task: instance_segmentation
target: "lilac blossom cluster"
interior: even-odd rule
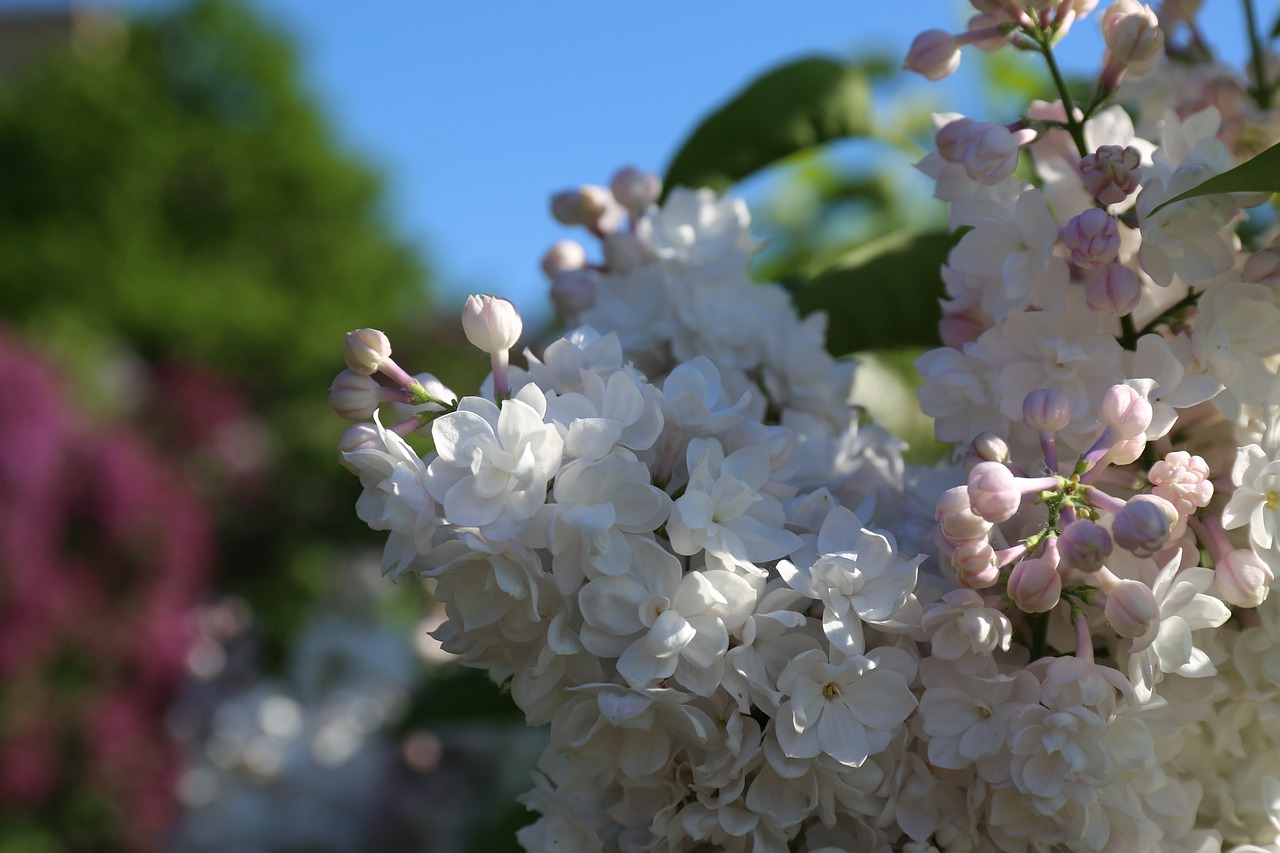
[[[578,242],[557,243],[542,260],[560,313],[575,327],[517,369],[507,357],[523,331],[515,308],[494,296],[469,299],[462,327],[494,367],[480,394],[459,399],[428,374],[411,375],[392,360],[390,342],[376,330],[353,331],[330,401],[356,422],[340,439],[341,460],[365,486],[356,513],[387,536],[383,571],[431,578],[449,619],[436,633],[446,649],[505,684],[531,724],[550,724],[551,741],[526,803],[542,817],[519,834],[527,850],[954,851],[1280,851],[1280,597],[1268,599],[1280,558],[1280,242],[1246,252],[1238,235],[1244,194],[1162,203],[1247,158],[1274,117],[1236,103],[1234,114],[1141,81],[1173,44],[1150,8],[1119,0],[1102,16],[1107,48],[1093,103],[1035,103],[1013,128],[940,116],[936,150],[921,163],[963,234],[946,262],[942,347],[922,355],[920,401],[955,460],[929,472],[902,465],[899,443],[848,405],[854,366],[826,355],[822,314],[800,319],[780,286],[751,284],[745,269],[755,245],[743,203],[677,187],[663,200],[657,177],[634,170],[553,198],[552,214],[598,241],[598,261]],[[1052,44],[1094,6],[1086,0],[1026,4],[979,0],[969,36],[921,35],[906,64],[934,79],[955,69],[961,44],[1041,51],[1052,65]],[[1127,92],[1144,103],[1145,136],[1111,99]],[[1014,174],[1024,151],[1036,168],[1034,186]],[[429,434],[432,449],[422,457],[404,439]],[[394,425],[382,425],[380,404],[393,404]]]

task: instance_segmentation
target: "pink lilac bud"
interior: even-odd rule
[[[1000,26],[1002,22],[997,16],[987,13],[981,13],[970,18],[967,24],[969,42],[983,52],[992,52],[1004,47],[1009,43],[1007,29]]]
[[[370,375],[378,371],[391,354],[391,346],[388,338],[382,331],[366,328],[347,332],[345,340],[345,357],[348,368],[357,374]]]
[[[952,74],[960,66],[961,56],[959,44],[951,34],[941,29],[928,29],[917,35],[913,41],[903,66],[905,70],[916,72],[932,81],[938,81]]]
[[[1235,549],[1222,554],[1214,563],[1216,585],[1223,600],[1238,607],[1251,608],[1259,606],[1267,597],[1275,575],[1267,563],[1249,549]]]
[[[992,523],[975,514],[970,507],[966,487],[960,486],[949,490],[944,495],[938,506],[937,513],[940,527],[944,535],[951,544],[956,545],[966,540],[985,539],[992,528]]]
[[[971,472],[976,465],[982,462],[993,462],[1008,463],[1011,458],[1009,449],[1003,438],[991,432],[984,432],[976,436],[970,444],[963,458],[963,465],[967,473]]]
[[[558,273],[583,267],[586,262],[586,253],[581,244],[571,240],[563,240],[555,243],[546,253],[541,262],[541,268],[548,279],[553,279]]]
[[[1140,434],[1130,438],[1115,441],[1111,446],[1106,456],[1108,464],[1125,465],[1130,464],[1138,460],[1146,449],[1147,441],[1145,434]]]
[[[1116,0],[1104,14],[1102,24],[1103,37],[1107,47],[1104,57],[1104,69],[1100,80],[1105,91],[1114,91],[1129,66],[1146,62],[1156,57],[1163,50],[1164,38],[1157,19],[1150,7],[1131,0]]]
[[[975,466],[970,473],[967,489],[973,511],[982,517],[994,523],[1006,521],[1015,514],[1021,503],[1022,495],[1017,486],[1015,475],[1004,465],[997,462],[982,462]]]
[[[1081,160],[1079,169],[1086,190],[1103,205],[1119,204],[1139,188],[1142,176],[1141,153],[1133,146],[1104,145]]]
[[[1027,613],[1041,613],[1050,611],[1057,605],[1060,599],[1062,584],[1061,577],[1056,569],[1046,560],[1039,558],[1030,558],[1022,561],[1015,566],[1008,580],[1007,593],[1019,609]]]
[[[971,128],[966,138],[970,143],[963,148],[961,161],[969,177],[977,182],[989,185],[998,184],[1016,170],[1021,145],[1028,143],[1034,138],[1034,131],[1014,132],[1001,125],[981,123],[981,131]]]
[[[357,373],[351,370],[344,370],[336,376],[329,390],[327,399],[331,407],[344,419],[355,421],[363,421],[371,418],[381,401],[379,394],[382,386],[369,375]]]
[[[1135,580],[1118,580],[1107,592],[1107,599],[1104,609],[1105,618],[1121,638],[1140,637],[1160,621],[1159,606],[1151,589],[1145,584]]]
[[[1169,540],[1178,517],[1177,510],[1166,500],[1150,495],[1138,495],[1128,501],[1115,517],[1112,524],[1112,537],[1116,545],[1142,558],[1153,556],[1161,550]]]
[[[1208,505],[1214,493],[1214,487],[1209,479],[1210,471],[1205,459],[1182,451],[1175,451],[1155,463],[1148,474],[1148,478],[1154,487],[1153,493],[1173,504],[1181,516],[1187,516]]]
[[[1098,571],[1112,551],[1111,536],[1104,527],[1088,519],[1080,519],[1066,526],[1059,537],[1058,548],[1063,564],[1070,568],[1089,573]]]
[[[1103,210],[1091,207],[1071,219],[1062,231],[1063,243],[1070,252],[1070,260],[1081,267],[1092,269],[1111,262],[1117,257],[1120,246],[1119,229],[1117,221]]]
[[[1248,283],[1274,283],[1280,280],[1280,249],[1271,248],[1257,252],[1250,256],[1244,265],[1242,272],[1242,279]]]
[[[1110,316],[1124,316],[1133,311],[1139,303],[1141,295],[1141,283],[1136,274],[1129,268],[1119,263],[1109,263],[1090,271],[1087,275],[1085,285],[1086,302],[1091,310]]]
[[[958,164],[962,162],[963,152],[969,143],[968,136],[969,130],[979,124],[972,119],[963,117],[954,120],[940,128],[936,135],[936,147],[940,155],[946,161]]]
[[[983,589],[993,587],[999,580],[999,569],[994,551],[989,542],[982,540],[970,540],[959,544],[951,554],[951,566],[956,573],[958,584],[969,589]]]
[[[554,218],[561,223],[569,226],[578,225],[595,229],[610,210],[612,198],[608,190],[598,186],[586,185],[574,190],[561,191],[552,196],[551,211]]]
[[[1099,416],[1102,424],[1108,428],[1119,439],[1128,439],[1144,433],[1150,425],[1152,417],[1152,408],[1145,396],[1131,386],[1123,384],[1112,385],[1105,393],[1099,407]]]
[[[367,448],[379,448],[383,445],[382,439],[374,425],[366,422],[354,424],[346,429],[339,438],[337,448],[340,454],[344,454]],[[347,462],[344,457],[340,455],[339,461],[345,468],[358,476],[361,472],[358,467]]]
[[[507,351],[518,342],[522,329],[522,322],[519,314],[512,303],[505,299],[485,294],[468,296],[462,315],[462,324],[465,335],[470,343],[485,352],[491,354]]]
[[[563,317],[573,317],[595,305],[598,275],[594,270],[583,268],[559,273],[553,278],[550,296],[557,312]]]
[[[1023,403],[1023,420],[1030,428],[1039,432],[1056,432],[1065,428],[1071,422],[1070,402],[1065,392],[1055,388],[1041,388],[1028,393]]]
[[[627,165],[616,172],[610,182],[610,188],[615,199],[631,213],[638,214],[657,202],[662,190],[662,180],[655,174]]]

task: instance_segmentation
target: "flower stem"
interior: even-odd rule
[[[1259,34],[1252,0],[1242,0],[1246,19],[1251,48],[1251,62],[1254,78],[1254,85],[1251,90],[1251,94],[1254,98],[1260,109],[1265,110],[1270,108],[1272,100],[1273,88],[1266,78],[1265,59],[1263,48]]]
[[[1050,44],[1046,36],[1042,36],[1038,41],[1040,51],[1045,58],[1056,88],[1060,95],[1066,116],[1066,128],[1073,140],[1079,153],[1082,158],[1089,154],[1083,131],[1083,119],[1077,119],[1075,114],[1076,110],[1073,98],[1057,64]]]

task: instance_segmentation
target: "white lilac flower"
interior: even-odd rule
[[[1181,568],[1181,553],[1179,550],[1160,570],[1151,586],[1161,616],[1146,633],[1134,639],[1130,650],[1128,669],[1133,688],[1140,702],[1149,702],[1154,694],[1154,687],[1163,677],[1163,673],[1173,673],[1190,678],[1203,678],[1217,673],[1213,663],[1206,651],[1195,645],[1194,632],[1202,629],[1221,626],[1230,616],[1230,611],[1222,601],[1205,592],[1213,585],[1214,574],[1211,570],[1198,567]]]
[[[562,431],[565,456],[583,459],[601,459],[617,447],[637,452],[649,449],[661,434],[663,423],[660,398],[661,394],[656,387],[639,381],[624,371],[615,371],[606,378],[584,370],[580,377],[582,391],[559,395],[552,392],[547,394],[546,420],[556,424]]]
[[[580,319],[584,324],[616,334],[624,350],[629,353],[643,353],[667,341],[674,329],[665,270],[658,264],[647,264],[623,274],[610,273],[600,276],[597,281],[594,305],[581,313]]]
[[[919,621],[918,608],[912,595],[916,586],[917,568],[925,555],[905,558],[898,553],[895,543],[883,534],[865,529],[855,514],[838,505],[827,515],[816,537],[816,554],[797,559],[797,564],[785,559],[778,564],[778,572],[792,588],[823,603],[822,628],[833,647],[847,654],[863,654],[866,646],[862,623],[884,624],[896,621]]]
[[[747,278],[744,268],[723,269],[712,267],[670,273],[667,278],[670,302],[675,323],[671,338],[672,355],[681,362],[699,356],[708,357],[721,367],[745,370],[757,367],[763,359],[767,340],[776,336],[774,331],[780,323],[790,326],[799,325],[786,291],[775,285],[757,285]],[[724,311],[725,305],[734,305],[734,311]]]
[[[427,467],[426,489],[443,507],[447,520],[456,526],[479,528],[487,539],[505,539],[513,537],[546,501],[546,483],[558,473],[562,459],[563,442],[555,426],[543,422],[547,401],[542,391],[530,383],[519,390],[513,398],[503,401],[501,409],[490,401],[476,397],[464,397],[457,410],[436,419],[431,428],[439,456]]]
[[[648,244],[659,258],[678,267],[703,267],[723,263],[741,268],[745,260],[756,248],[756,242],[749,234],[750,215],[745,203],[741,199],[726,195],[720,196],[708,189],[691,190],[683,187],[674,187],[660,209],[653,209],[635,223],[637,234]]]
[[[824,653],[816,650],[804,653],[791,662],[779,677],[778,689],[789,697],[775,717],[777,738],[784,754],[792,758],[813,758],[822,753],[846,765],[858,767],[872,755],[885,750],[901,725],[917,706],[909,687],[917,665],[905,652],[889,647],[870,650],[866,656],[852,655],[837,663],[830,662]]]
[[[947,661],[960,670],[972,671],[981,666],[998,650],[1008,651],[1012,637],[1012,624],[1003,612],[991,606],[989,601],[974,590],[958,589],[946,593],[939,602],[930,606],[924,611],[921,628],[928,635],[933,658]]]
[[[1010,715],[1016,708],[1037,703],[1041,683],[1030,673],[1022,669],[1006,675],[992,674],[984,677],[959,673],[935,659],[926,659],[922,664],[921,673],[926,689],[920,700],[918,723],[928,737],[927,748],[929,759],[937,767],[959,770],[976,764],[981,777],[993,784],[1005,784],[1009,777],[1009,749]]]
[[[1127,384],[1140,391],[1152,406],[1152,420],[1145,433],[1149,440],[1164,437],[1173,426],[1178,416],[1176,410],[1198,405],[1212,398],[1222,390],[1224,384],[1214,377],[1187,372],[1193,360],[1189,339],[1182,335],[1171,341],[1153,333],[1140,337],[1131,356],[1125,352]]]
[[[1272,458],[1260,446],[1251,444],[1239,449],[1232,471],[1232,481],[1236,488],[1222,515],[1223,526],[1228,530],[1248,525],[1250,542],[1260,554],[1280,548],[1280,458]]]
[[[343,464],[358,475],[364,490],[356,504],[356,515],[373,529],[390,531],[382,562],[382,572],[395,580],[421,555],[430,551],[434,532],[435,505],[426,487],[427,466],[398,434],[384,428],[374,412],[375,439],[354,450],[340,453]]]
[[[962,351],[944,347],[927,351],[912,363],[925,379],[919,392],[920,410],[934,419],[935,436],[939,441],[964,444],[980,433],[987,431],[999,434],[1005,432],[1007,421],[999,406],[1002,395],[998,366],[983,358],[972,344],[967,344]]]
[[[785,514],[780,501],[761,490],[769,478],[769,458],[766,449],[748,446],[726,456],[720,444],[713,439],[693,439],[688,448],[689,481],[683,494],[674,503],[667,526],[672,548],[676,553],[690,556],[706,550],[709,566],[740,569],[750,573],[763,573],[757,565],[783,557],[799,545],[799,537],[783,528]]]
[[[680,562],[651,540],[637,538],[632,565],[626,575],[597,577],[586,584],[577,595],[585,623],[580,634],[584,647],[603,657],[618,657],[617,670],[630,685],[644,688],[674,675],[677,682],[700,695],[710,695],[720,685],[731,629],[736,630],[745,620],[757,601],[755,591],[745,579],[729,571],[694,571],[682,576]]]
[[[1209,374],[1225,384],[1226,392],[1214,401],[1230,416],[1238,415],[1239,405],[1263,405],[1280,399],[1280,380],[1277,369],[1277,346],[1275,330],[1280,324],[1280,295],[1275,288],[1266,284],[1245,282],[1232,277],[1211,286],[1199,299],[1197,321],[1192,337],[1194,352]]]
[[[518,389],[527,381],[532,381],[545,391],[563,394],[582,391],[583,373],[606,379],[615,372],[623,369],[623,351],[618,335],[614,332],[602,335],[589,326],[582,326],[563,335],[548,345],[539,358],[529,350],[524,351],[528,369],[512,368],[512,387]]]

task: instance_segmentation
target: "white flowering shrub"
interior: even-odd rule
[[[708,190],[663,189],[657,177],[626,168],[610,184],[556,195],[553,214],[599,240],[599,261],[577,243],[558,243],[543,260],[557,306],[572,329],[517,369],[506,358],[520,331],[516,310],[500,298],[473,298],[463,319],[470,340],[492,356],[494,373],[480,394],[456,398],[429,376],[409,377],[372,329],[348,336],[351,371],[388,377],[353,403],[349,380],[334,387],[354,425],[341,438],[341,459],[366,488],[356,510],[374,529],[388,531],[384,572],[433,578],[450,620],[437,632],[446,649],[505,684],[531,724],[550,725],[551,742],[525,803],[542,817],[519,834],[527,850],[958,851],[1280,851],[1280,598],[1269,598],[1280,562],[1280,256],[1274,220],[1244,214],[1280,185],[1280,152],[1258,149],[1280,133],[1280,114],[1268,107],[1277,83],[1198,63],[1190,3],[1169,4],[1166,21],[1133,0],[1117,0],[1100,17],[1107,48],[1091,102],[1036,103],[1010,128],[951,114],[937,118],[937,149],[918,165],[936,184],[958,238],[945,264],[941,345],[919,357],[920,405],[955,452],[952,465],[923,471],[903,464],[898,441],[848,405],[855,365],[827,354],[823,313],[800,317],[783,288],[746,277],[755,242],[744,203]],[[977,14],[964,36],[929,29],[913,45],[906,66],[936,80],[956,69],[963,44],[1041,52],[1061,85],[1051,47],[1093,9],[1089,0],[1026,4],[973,0]],[[434,449],[420,459],[403,437],[429,433]],[[378,419],[380,401],[402,407],[393,427]],[[1035,169],[1031,184],[1015,172],[1021,156]],[[1191,26],[1191,45],[1175,44],[1179,24]]]

